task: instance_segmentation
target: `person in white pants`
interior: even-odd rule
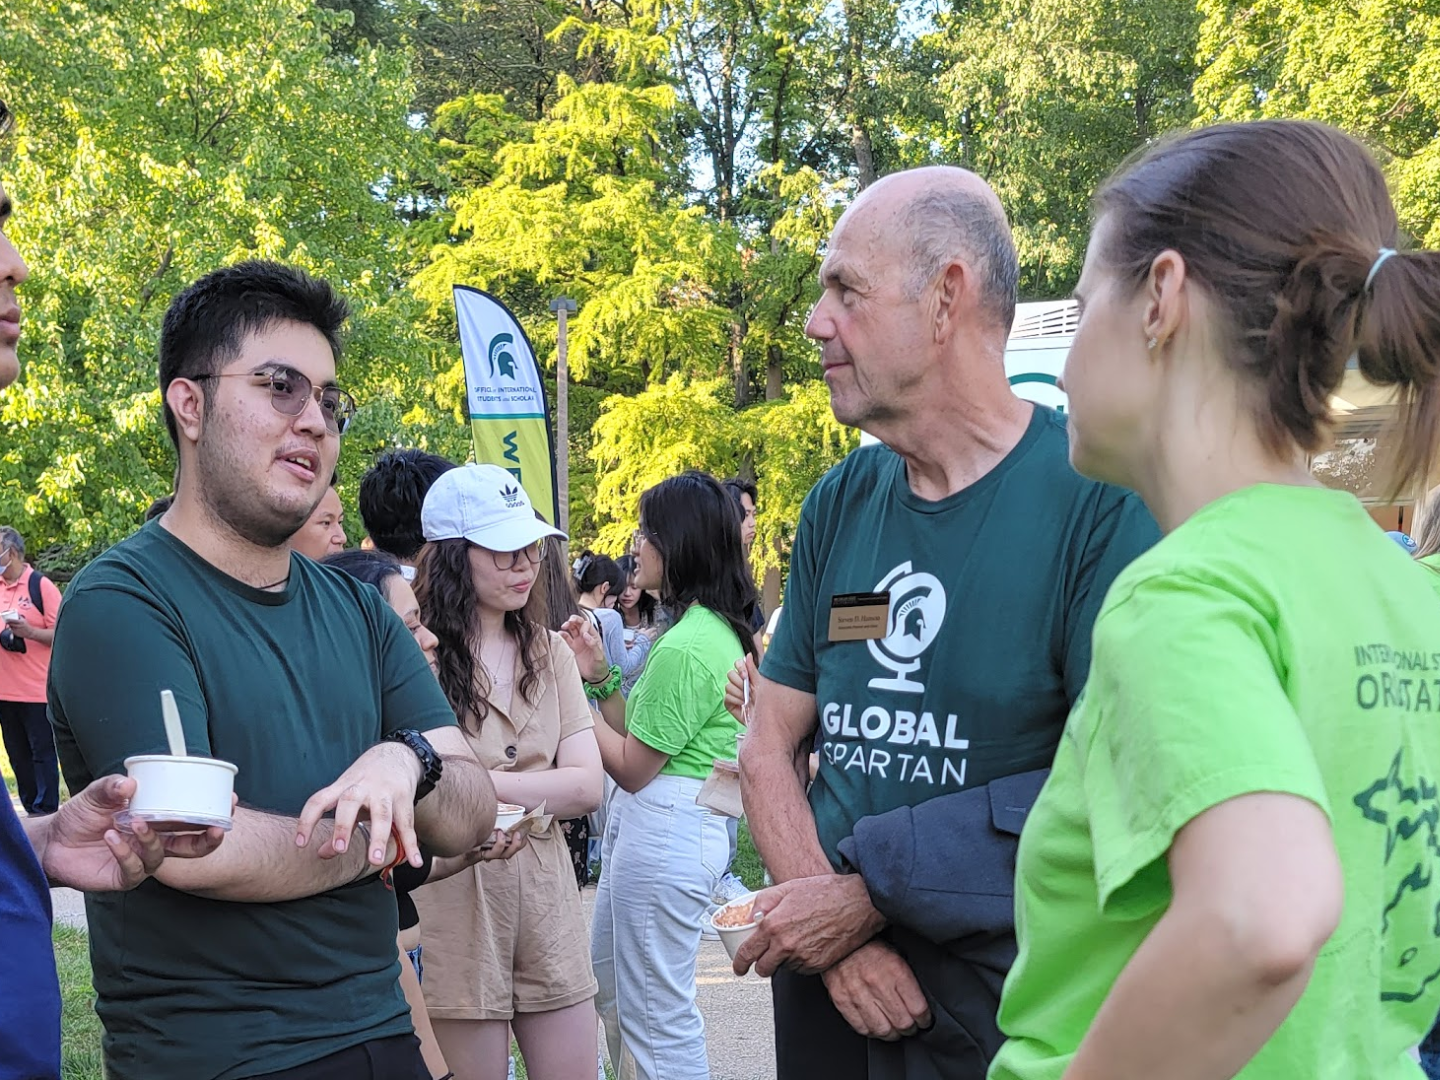
[[[743,558],[738,519],[718,483],[705,473],[688,472],[647,490],[641,497],[637,584],[656,589],[681,616],[655,646],[627,704],[611,687],[619,683],[620,668],[607,665],[600,639],[587,619],[574,617],[563,628],[606,721],[595,728],[603,763],[618,787],[611,804],[602,847],[602,872],[591,929],[592,962],[599,987],[596,1004],[605,1026],[611,1059],[619,1069],[628,1056],[639,1080],[710,1080],[703,1022],[696,1001],[695,973],[703,916],[730,856],[726,818],[696,803],[697,796],[716,759],[734,759],[740,725],[723,706],[729,668],[755,648],[746,613],[755,598],[755,587]]]

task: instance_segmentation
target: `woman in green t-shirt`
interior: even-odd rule
[[[591,927],[592,962],[600,988],[595,1002],[606,1028],[612,1061],[619,1065],[623,1049],[634,1059],[638,1080],[709,1080],[704,1027],[696,1002],[695,972],[703,917],[716,884],[729,862],[727,819],[695,801],[716,759],[734,759],[740,726],[723,706],[727,673],[741,656],[755,651],[745,614],[757,599],[741,546],[738,514],[717,481],[702,472],[687,472],[647,490],[641,497],[635,584],[656,589],[680,617],[655,645],[627,703],[617,692],[619,668],[608,666],[595,629],[584,618],[572,618],[562,631],[576,650],[582,673],[593,684],[606,722],[595,727],[603,764],[619,787],[608,808],[602,847],[602,872]]]
[[[1317,1080],[1419,1080],[1414,1051],[1440,1008],[1440,609],[1426,576],[1347,491],[1327,489],[1311,474],[1311,458],[1325,446],[1337,397],[1354,402],[1365,381],[1396,390],[1403,405],[1392,491],[1410,490],[1435,462],[1440,426],[1440,254],[1398,251],[1398,222],[1379,167],[1360,143],[1321,123],[1272,121],[1197,129],[1158,144],[1102,187],[1078,295],[1080,320],[1061,384],[1069,397],[1071,461],[1085,475],[1137,490],[1167,535],[1115,579],[1094,626],[1091,672],[1019,845],[1016,894],[1019,954],[1005,987],[998,1019],[1009,1039],[990,1068],[990,1080]]]

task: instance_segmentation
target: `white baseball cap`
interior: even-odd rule
[[[426,495],[422,509],[422,531],[427,541],[462,538],[478,546],[497,552],[519,551],[543,538],[552,536],[566,539],[565,534],[536,516],[525,490],[510,472],[494,464],[472,464],[444,471],[434,482]]]

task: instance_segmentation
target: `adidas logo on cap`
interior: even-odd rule
[[[507,485],[502,487],[499,493],[508,509],[515,509],[524,506],[525,497],[521,489],[513,485]]]

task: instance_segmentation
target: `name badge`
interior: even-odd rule
[[[831,598],[829,629],[829,640],[833,642],[883,639],[888,631],[890,596],[889,591],[872,593],[838,594]]]

